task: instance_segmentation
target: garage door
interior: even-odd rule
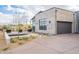
[[[72,22],[62,22],[58,21],[57,24],[57,33],[60,34],[71,33],[72,31]]]

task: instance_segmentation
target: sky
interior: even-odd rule
[[[30,19],[37,13],[40,11],[43,11],[53,7],[56,7],[66,9],[72,11],[78,11],[79,9],[79,5],[0,5],[0,24],[14,24],[15,22],[15,25],[18,21],[18,20],[15,19],[19,19],[19,24],[20,23],[24,23],[28,22],[29,24]]]

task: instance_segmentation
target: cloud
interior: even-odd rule
[[[69,10],[74,11],[79,11],[79,5],[69,5],[68,8]]]
[[[9,24],[9,23],[13,23],[13,18],[14,16],[13,16],[14,15],[14,12],[16,14],[17,17],[17,14],[16,13],[18,13],[20,17],[20,18],[19,18],[20,20],[19,20],[21,23],[22,21],[25,22],[25,21],[29,21],[35,14],[38,13],[39,11],[43,11],[53,7],[63,8],[63,9],[71,10],[71,11],[78,11],[79,10],[79,5],[7,5],[4,7],[1,6],[1,8],[0,9],[1,11],[0,11],[0,15],[1,16],[0,19],[1,20],[0,23],[8,23]],[[1,8],[4,8],[1,10]],[[15,19],[15,22],[16,22],[16,19]],[[15,17],[16,18],[16,17]],[[6,21],[7,20],[7,21]]]
[[[26,12],[26,10],[22,8],[20,8],[15,5],[14,4],[15,7],[10,6],[12,5],[7,5],[7,9],[6,7],[5,10],[6,12],[4,13],[8,12],[10,12],[10,14],[15,14],[16,13],[21,14],[25,12]],[[7,13],[7,14],[8,14],[9,13]]]
[[[11,24],[13,20],[13,16],[11,15],[4,14],[0,12],[0,25],[3,24],[1,25],[6,24]]]
[[[15,9],[13,8],[12,8],[9,4],[6,9],[6,10],[10,11]]]

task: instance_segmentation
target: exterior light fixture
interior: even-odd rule
[[[48,22],[51,23],[51,21]]]

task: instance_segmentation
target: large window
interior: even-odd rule
[[[35,20],[32,20],[32,26],[35,26]]]
[[[42,18],[44,19],[39,19],[39,29],[42,30],[47,30],[47,23],[46,18]]]

